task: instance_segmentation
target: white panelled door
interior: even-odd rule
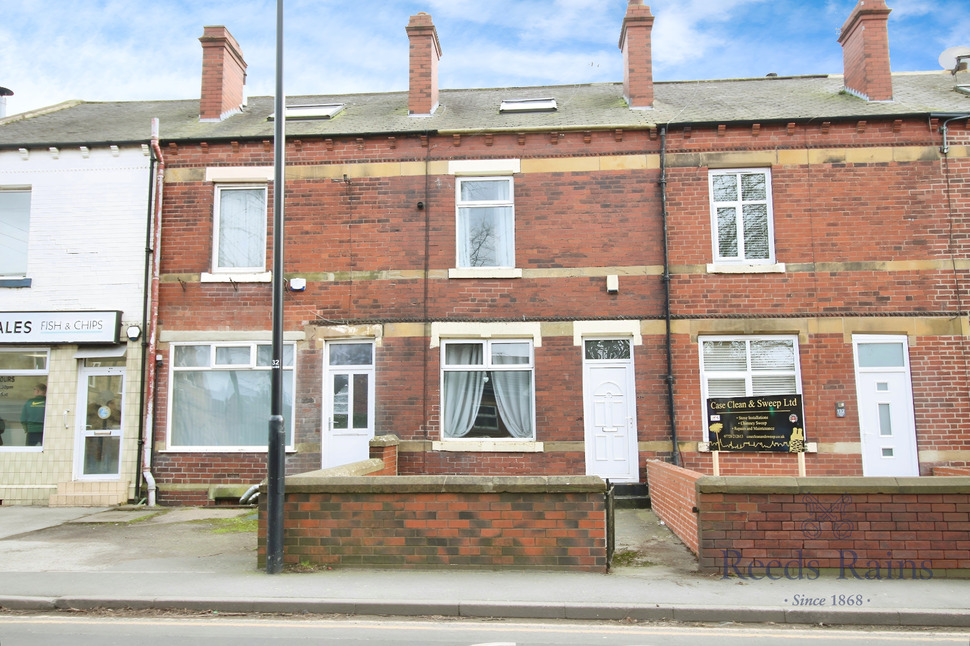
[[[908,357],[908,343],[905,336],[885,335],[855,335],[853,338],[860,426],[863,472],[864,476],[918,476],[919,472],[911,378]]]
[[[584,339],[584,406],[586,461],[586,473],[617,482],[639,482],[636,415],[635,382],[631,343],[629,339]]]

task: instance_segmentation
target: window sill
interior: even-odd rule
[[[505,452],[538,453],[543,452],[543,443],[525,440],[465,440],[456,439],[444,441],[432,441],[432,450],[450,452]]]
[[[449,279],[511,278],[522,278],[522,268],[504,268],[492,267],[482,268],[477,267],[473,268],[449,268]]]
[[[784,263],[766,263],[762,264],[740,263],[724,263],[720,264],[707,264],[707,273],[734,274],[757,273],[785,273],[786,268]]]
[[[31,286],[31,278],[0,278],[0,288],[25,288]]]
[[[200,277],[200,282],[205,283],[267,283],[271,281],[272,276],[271,272],[249,273],[211,273],[203,272]]]

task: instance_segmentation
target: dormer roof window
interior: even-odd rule
[[[285,115],[288,120],[332,119],[345,108],[345,104],[304,104],[300,105],[289,105],[285,107]],[[274,112],[268,117],[271,121],[276,117]]]
[[[557,111],[557,103],[555,98],[531,98],[527,99],[510,99],[502,101],[500,107],[500,113],[523,112],[550,112]]]

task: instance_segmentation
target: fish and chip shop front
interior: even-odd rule
[[[133,495],[137,482],[141,376],[141,330],[139,324],[124,325],[121,311],[0,312],[0,468],[0,505],[101,506],[127,502]]]

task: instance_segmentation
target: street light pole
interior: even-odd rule
[[[266,571],[269,575],[282,572],[283,558],[283,513],[285,482],[285,433],[283,411],[283,263],[285,136],[285,97],[283,91],[283,0],[277,0],[276,43],[276,67],[274,137],[274,165],[272,305],[272,357],[271,410],[268,435],[268,449]]]

